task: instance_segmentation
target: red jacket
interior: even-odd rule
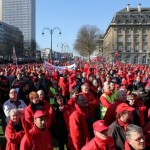
[[[62,76],[59,80],[59,86],[60,86],[62,90],[62,94],[63,96],[67,96],[69,93],[69,85],[68,81],[65,81],[65,80]]]
[[[68,100],[67,104],[73,106],[74,108],[75,103],[75,99],[76,98],[72,97]]]
[[[91,141],[86,144],[81,150],[115,150],[115,145],[114,141],[112,137],[108,137],[107,140],[103,140],[97,137],[94,137]]]
[[[81,150],[82,147],[89,141],[89,137],[88,126],[86,120],[85,115],[81,109],[80,109],[78,105],[75,104],[75,106],[76,110],[71,114],[69,118],[70,134],[74,147],[75,148],[71,150]]]
[[[138,100],[138,108],[140,117],[140,121],[141,127],[143,127],[145,123],[145,116],[146,106],[144,105],[142,100]]]
[[[16,132],[16,131],[13,125],[13,122],[10,120],[6,128],[5,132],[5,136],[7,140],[6,149],[7,150],[19,150],[18,145],[20,144],[21,140],[24,135],[24,131]]]
[[[31,108],[31,104],[29,104],[25,109],[25,121],[27,122],[29,130],[30,129],[33,127],[34,123],[34,118],[33,117],[36,111],[37,110],[32,110]],[[42,111],[43,109],[49,117],[50,114],[51,112],[50,104],[47,102],[43,101],[44,104],[43,105]],[[50,123],[49,120],[48,118],[48,123]]]
[[[71,74],[73,75],[69,76],[69,93],[71,91],[74,86],[76,86],[76,75],[75,74]]]
[[[98,100],[94,98],[94,96],[91,92],[87,93],[80,92],[82,93],[79,94],[82,94],[85,98],[88,105],[86,111],[85,110],[86,117],[87,119],[95,117],[94,116],[95,110],[98,105]]]
[[[21,142],[20,149],[21,150],[53,150],[52,139],[49,131],[45,129],[46,130],[41,130],[39,129],[34,125],[32,129],[29,132],[30,139],[30,143],[28,143],[27,136],[27,135],[24,136]]]

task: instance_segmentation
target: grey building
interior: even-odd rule
[[[103,56],[105,56],[107,61],[111,62],[115,61],[115,53],[117,49],[119,53],[118,59],[123,63],[142,64],[149,64],[150,60],[150,8],[141,8],[141,4],[138,5],[137,8],[130,8],[130,6],[128,3],[127,7],[117,12],[116,13],[112,19],[111,23],[107,29],[103,38]]]
[[[13,46],[14,46],[16,51],[17,57],[22,57],[23,53],[23,37],[22,33],[19,29],[19,28],[12,26],[0,21],[0,58],[3,59],[10,60],[12,56],[13,52]]]
[[[22,32],[24,37],[24,41],[29,40],[35,40],[35,11],[36,13],[35,6],[35,0],[0,0],[0,5],[2,8],[0,13],[2,13],[1,17],[2,21],[8,24],[18,27]]]

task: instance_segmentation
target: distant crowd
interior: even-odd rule
[[[61,73],[56,69],[51,72],[44,68],[43,64],[34,63],[21,65],[7,64],[0,65],[0,117],[7,142],[6,145],[6,150],[52,150],[57,145],[60,150],[144,150],[150,150],[150,67],[148,66],[132,64],[119,64],[114,65],[110,64],[104,64],[84,62],[76,62],[76,66],[75,70],[68,70],[66,67]],[[52,65],[69,65],[67,64],[57,64]]]

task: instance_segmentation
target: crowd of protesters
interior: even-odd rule
[[[6,150],[52,150],[57,140],[59,150],[64,150],[66,146],[66,150],[150,150],[150,66],[126,64],[115,65],[107,64],[91,64],[87,62],[82,63],[78,63],[75,70],[68,70],[67,67],[61,73],[56,69],[51,72],[44,68],[43,64],[26,64],[17,66],[12,64],[2,65],[0,67],[0,115],[7,142],[6,145]]]

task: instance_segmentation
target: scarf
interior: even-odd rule
[[[120,126],[124,128],[125,131],[126,129],[126,128],[128,124],[129,123],[125,123],[123,122],[119,119],[118,118],[118,122]]]

